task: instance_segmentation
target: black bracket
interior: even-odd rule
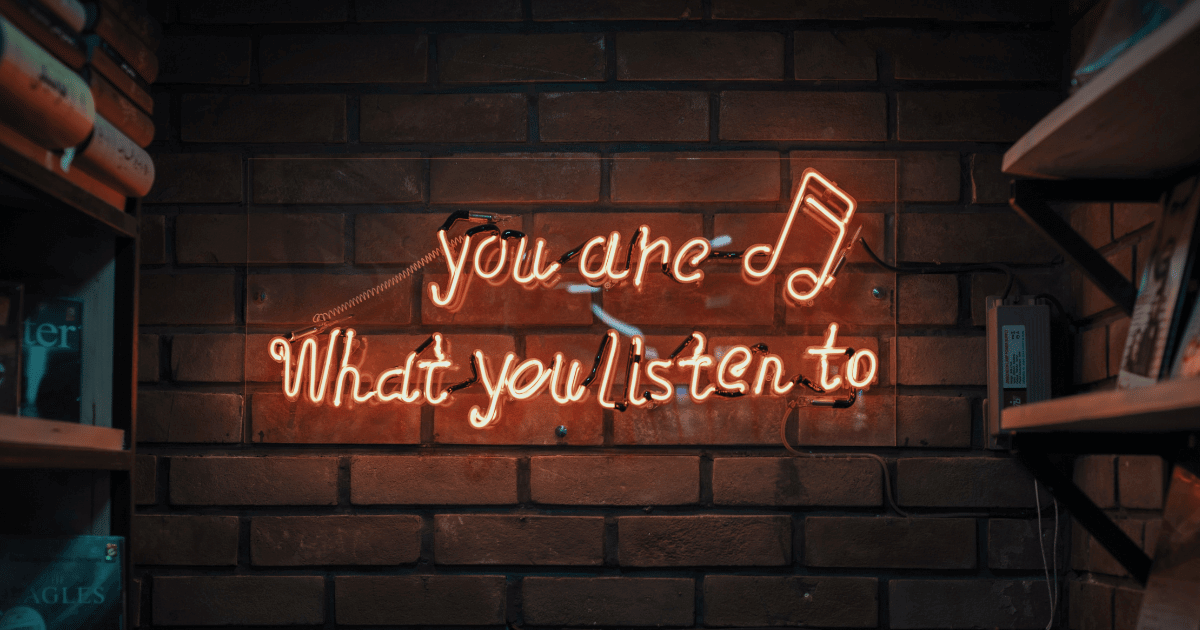
[[[1044,236],[1053,242],[1066,257],[1079,266],[1089,279],[1127,314],[1132,314],[1136,296],[1136,286],[1117,270],[1049,206],[1051,201],[1094,201],[1143,202],[1160,200],[1164,187],[1163,182],[1158,180],[1069,180],[1057,181],[1035,180],[1013,180],[1009,205]]]

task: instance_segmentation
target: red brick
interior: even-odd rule
[[[941,580],[902,579],[889,581],[889,613],[890,627],[894,629],[982,627],[1041,629],[1050,617],[1050,600],[1043,580],[1001,580],[995,579]]]
[[[1112,207],[1113,237],[1119,238],[1139,230],[1154,223],[1162,212],[1162,207],[1159,203],[1114,203]]]
[[[661,274],[647,274],[642,292],[638,292],[633,286],[626,286],[604,294],[603,307],[608,314],[625,323],[635,325],[680,326],[704,327],[709,326],[770,326],[774,320],[774,308],[777,286],[773,277],[756,286],[747,284],[741,274],[718,273],[711,264],[699,284],[682,284]]]
[[[704,580],[705,625],[720,627],[767,626],[874,627],[878,619],[878,579],[862,577],[754,576],[709,575]]]
[[[618,555],[621,566],[640,567],[727,566],[780,566],[791,564],[791,519],[786,516],[732,516],[701,515],[697,516],[630,516],[618,518]]]
[[[637,91],[633,92],[598,92],[542,93],[538,97],[539,120],[539,134],[543,141],[552,142],[707,141],[709,134],[708,95],[698,92]]]
[[[617,80],[635,81],[688,80],[783,80],[784,56],[784,37],[781,33],[753,32],[728,33],[706,32],[636,32],[616,34]]]
[[[138,334],[137,360],[138,382],[159,382],[159,335]]]
[[[531,458],[530,486],[532,500],[537,503],[552,505],[601,505],[624,506],[681,505],[698,503],[700,496],[699,461],[698,457],[676,456],[540,456]]]
[[[1111,224],[1111,203],[1079,203],[1070,205],[1070,223],[1072,228],[1094,248],[1100,248],[1112,241]]]
[[[898,378],[901,383],[909,385],[984,385],[986,381],[986,341],[984,337],[900,337],[898,351]]]
[[[975,520],[962,518],[925,518],[807,517],[804,522],[805,564],[810,567],[917,568],[949,570],[976,568],[976,545]]]
[[[1119,457],[1117,464],[1118,476],[1118,493],[1120,504],[1124,508],[1157,510],[1163,508],[1163,490],[1164,484],[1163,461],[1161,457],[1154,455],[1126,455]]]
[[[963,397],[920,396],[898,396],[897,401],[897,446],[927,448],[967,448],[971,443],[972,412],[970,399]]]
[[[427,80],[428,45],[424,35],[364,34],[342,34],[266,35],[261,38],[259,45],[260,77],[263,84],[326,83],[423,83]]]
[[[136,505],[151,505],[157,502],[156,497],[156,464],[157,460],[156,456],[138,454],[135,458],[135,470],[133,482],[133,492]]]
[[[886,141],[886,102],[883,94],[865,93],[801,92],[727,92],[721,92],[720,135],[721,140],[757,140],[772,141],[795,140],[851,141]]]
[[[714,221],[714,234],[718,236],[726,235],[731,237],[731,244],[718,249],[733,251],[743,251],[752,245],[762,243],[774,244],[786,218],[787,212],[772,213],[727,213],[717,214]],[[832,240],[823,229],[818,229],[812,220],[802,218],[794,226],[789,238],[780,256],[780,263],[801,263],[816,264],[823,263],[828,254]],[[860,235],[877,255],[883,255],[885,240],[885,214],[857,212],[850,228],[851,235],[861,227]],[[853,263],[869,263],[870,259],[861,246],[856,244],[846,261]],[[819,238],[809,238],[816,233]]]
[[[298,457],[277,455],[270,457],[232,457],[214,456],[192,457],[173,457],[170,461],[170,499],[174,505],[335,505],[337,498],[337,475],[338,459],[334,457]]]
[[[1107,339],[1108,335],[1106,327],[1101,326],[1083,332],[1076,337],[1076,355],[1077,359],[1076,380],[1081,383],[1092,383],[1103,380],[1108,376]]]
[[[785,410],[785,403],[780,399],[762,397],[749,399],[709,400],[696,405],[685,393],[687,380],[672,378],[677,387],[675,401],[647,410],[633,410],[613,415],[614,443],[620,445],[751,445],[779,445],[778,420]]]
[[[421,322],[430,325],[474,325],[516,327],[564,325],[569,326],[590,325],[593,321],[588,294],[571,294],[566,291],[566,285],[581,283],[581,278],[573,275],[566,276],[554,287],[537,287],[529,291],[511,280],[498,287],[489,286],[486,282],[471,275],[458,290],[463,301],[462,306],[455,311],[435,305],[430,297],[430,283],[437,282],[444,292],[449,280],[449,275],[426,274],[424,278],[422,297],[423,308]],[[503,357],[495,357],[498,362]]]
[[[880,326],[893,324],[897,318],[893,305],[895,291],[896,275],[889,273],[858,273],[844,268],[836,278],[835,284],[823,290],[810,307],[789,305],[786,311],[785,321],[790,325],[810,324],[825,328],[833,321],[843,328],[849,326]],[[827,253],[832,246],[832,239],[826,239],[822,232],[818,237],[804,239],[809,243],[817,242],[824,246],[823,253]],[[812,285],[806,283],[797,283],[806,290]],[[882,297],[874,296],[877,289]],[[821,267],[815,266],[813,271],[819,271]],[[816,264],[822,264],[825,260],[821,260]]]
[[[517,500],[517,460],[513,458],[478,456],[361,456],[352,456],[350,465],[351,483],[351,502],[356,505],[413,504],[436,505],[494,505],[515,504]]]
[[[325,619],[325,579],[320,576],[241,576],[154,576],[153,581],[153,620],[155,625],[226,625],[320,625]]]
[[[435,516],[434,531],[434,558],[438,564],[459,565],[477,564],[486,565],[599,565],[603,563],[604,549],[604,521],[603,517],[441,514]]]
[[[216,0],[201,4],[188,3],[179,7],[179,21],[184,23],[199,24],[249,24],[284,23],[346,22],[348,11],[345,5],[316,2],[296,2],[284,4],[268,3],[249,3],[232,0]]]
[[[1125,577],[1129,575],[1126,570],[1101,543],[1088,533],[1077,522],[1073,524],[1072,535],[1071,566],[1078,571],[1083,571]],[[1131,519],[1114,519],[1115,523],[1130,539],[1135,545],[1142,547],[1144,540],[1144,526],[1146,521]]]
[[[283,364],[276,361],[269,355],[269,341],[279,335],[273,334],[248,334],[246,344],[247,352],[246,361],[244,366],[245,372],[245,378],[247,382],[261,382],[282,383]]]
[[[173,380],[180,382],[196,381],[201,382],[241,382],[243,378],[243,345],[247,339],[242,334],[180,334],[174,336],[171,343],[171,372]]]
[[[898,219],[897,238],[901,261],[952,263],[1010,263],[1047,264],[1058,254],[1048,241],[1012,212],[1005,211],[992,213],[910,213]]]
[[[1108,630],[1113,627],[1113,587],[1108,585],[1090,582],[1070,580],[1067,598],[1069,605],[1069,627],[1073,630]]]
[[[186,142],[282,143],[287,142],[337,143],[346,142],[346,102],[344,96],[329,94],[283,95],[243,94],[239,95],[185,94],[181,98],[181,139]]]
[[[251,441],[257,443],[343,444],[415,444],[420,442],[420,405],[411,404],[367,402],[361,403],[343,402],[344,408],[336,408],[331,405],[332,393],[323,405],[315,405],[304,398],[292,403],[281,393],[254,392],[251,399]]]
[[[144,442],[198,443],[240,443],[242,438],[243,397],[239,394],[221,393],[202,393],[146,390],[138,394],[138,406],[137,441]]]
[[[942,0],[935,2],[908,2],[898,3],[891,0],[866,0],[850,3],[831,0],[816,2],[796,2],[776,0],[715,0],[712,7],[713,18],[732,20],[864,20],[874,18],[906,18],[951,21],[1048,22],[1051,18],[1050,6],[1031,0],[963,3],[950,0]]]
[[[1070,283],[1067,275],[1054,270],[1047,270],[1040,272],[1029,270],[1015,270],[1013,278],[1013,291],[1028,295],[1049,294],[1058,299],[1069,311],[1073,309],[1073,301]],[[1007,280],[1005,274],[998,272],[973,274],[971,280],[971,297],[970,301],[972,322],[973,326],[986,326],[986,310],[985,297],[990,296],[999,296],[1005,289]]]
[[[331,155],[273,155],[259,156],[250,160],[253,179],[253,199],[256,203],[271,204],[348,204],[421,202],[425,196],[424,159],[417,153],[399,153],[376,154]]]
[[[144,215],[140,218],[139,227],[139,261],[141,265],[157,265],[167,263],[165,244],[165,217],[158,215]]]
[[[694,20],[703,18],[701,3],[696,0],[534,0],[532,10],[534,20],[543,21],[607,20]]]
[[[882,477],[880,468],[875,462],[865,458],[789,458],[761,457],[718,457],[713,460],[712,483],[713,503],[719,505],[796,506],[879,506],[882,500]]]
[[[899,288],[898,311],[897,323],[904,325],[955,325],[958,319],[958,283],[956,275],[902,275],[897,278]]]
[[[636,577],[526,577],[522,579],[523,610],[526,623],[537,626],[691,626],[694,622],[695,589],[694,580],[686,578]]]
[[[717,153],[636,153],[618,154],[614,156],[611,170],[611,198],[618,203],[764,202],[778,200],[780,187],[778,153],[771,151],[728,151]]]
[[[133,517],[131,540],[133,562],[139,565],[180,565],[233,566],[237,564],[238,530],[238,516],[197,516],[137,515]]]
[[[486,357],[493,360],[502,358],[504,354],[515,350],[515,343],[512,337],[505,335],[478,335],[453,333],[443,336],[443,351],[452,365],[436,373],[444,386],[467,379],[471,374],[469,360],[475,350],[481,350]],[[412,352],[429,338],[428,334],[393,335],[389,334],[366,334],[355,338],[365,344],[357,365],[363,374],[373,376],[393,367],[403,366],[408,353]],[[473,389],[462,390],[463,395],[474,391],[483,392],[482,385],[478,385]],[[432,349],[423,351],[422,357],[432,356]]]
[[[570,407],[565,408],[557,404],[545,389],[536,399],[521,401],[502,400],[498,406],[500,417],[483,429],[474,428],[469,422],[469,410],[475,406],[485,411],[491,402],[480,383],[471,388],[455,394],[449,403],[435,407],[434,426],[434,442],[441,444],[516,445],[553,445],[598,446],[603,444],[603,409],[590,397]],[[490,374],[499,368],[503,355],[488,355]],[[555,431],[558,426],[567,426],[568,434],[560,438]],[[585,368],[590,369],[590,361]]]
[[[161,61],[160,72],[157,78],[157,83],[168,83],[246,85],[249,81],[251,58],[251,37],[195,36],[173,35],[163,38],[157,57]]]
[[[546,239],[548,256],[557,256],[578,247],[594,236],[607,236],[612,231],[620,231],[622,247],[627,247],[640,225],[649,225],[651,240],[661,237],[667,237],[675,247],[692,238],[703,235],[703,216],[698,213],[654,212],[626,212],[618,213],[596,212],[577,213],[565,212],[540,212],[533,215],[533,236]],[[575,267],[578,259],[567,266]]]
[[[802,407],[798,417],[798,435],[795,446],[894,446],[896,442],[896,416],[893,395],[889,390],[877,393],[862,395],[850,409],[835,409],[828,407]],[[837,396],[844,396],[845,392],[838,392]]]
[[[897,94],[897,138],[902,141],[945,141],[1012,142],[1017,140],[1055,106],[1062,100],[1057,92],[1027,92],[901,92]]]
[[[1021,508],[1032,507],[1035,501],[1032,475],[1015,459],[988,457],[951,457],[947,458],[901,458],[896,463],[896,494],[900,505],[918,507]],[[1043,505],[1050,505],[1050,498],[1043,488],[1041,499]]]
[[[987,544],[988,548],[988,567],[992,569],[1007,570],[1024,570],[1031,571],[1044,569],[1043,548],[1046,562],[1057,562],[1053,550],[1055,533],[1051,520],[1045,520],[1040,528],[1037,521],[1021,519],[993,519],[988,520]],[[1039,532],[1042,547],[1039,547]]]
[[[1075,302],[1079,305],[1079,309],[1084,316],[1089,316],[1114,307],[1115,303],[1100,291],[1092,281],[1083,277],[1081,272],[1075,271],[1072,274],[1072,284],[1074,285],[1076,297]],[[1133,247],[1123,247],[1122,249],[1109,253],[1105,257],[1112,265],[1128,279],[1133,277]]]
[[[435,234],[447,217],[442,214],[431,214],[389,213],[385,214],[359,214],[354,217],[355,263],[362,264],[412,263],[420,259],[430,252],[441,247]],[[444,262],[434,262],[435,267],[444,266]],[[509,225],[501,225],[503,230]]]
[[[566,82],[597,81],[604,79],[605,59],[603,35],[588,33],[564,34],[525,34],[521,35],[493,34],[443,35],[438,39],[438,60],[440,80],[447,83]]]
[[[293,263],[322,264],[341,263],[344,259],[342,216],[333,214],[211,214],[181,215],[176,220],[176,256],[179,264],[246,264],[248,256],[251,264]]]
[[[243,201],[243,172],[241,155],[236,153],[206,153],[184,154],[155,153],[152,157],[156,167],[156,176],[153,187],[144,199],[145,203],[237,203]]]
[[[1118,375],[1128,334],[1130,321],[1129,317],[1125,317],[1115,322],[1111,322],[1108,326],[1108,367],[1107,365],[1108,376],[1113,377]]]
[[[915,35],[908,35],[894,42],[892,50],[896,79],[927,81],[1024,81],[1056,82],[1060,75],[1060,53],[1056,42],[1046,33],[923,33]]]
[[[407,576],[336,576],[335,597],[336,623],[346,625],[502,625],[505,619],[506,587],[504,576],[478,575],[411,575]]]
[[[1130,588],[1117,587],[1114,591],[1113,612],[1113,628],[1136,628],[1143,598],[1143,591]]]
[[[354,275],[328,274],[251,274],[247,280],[247,319],[250,324],[311,324],[313,315],[333,308],[388,279],[393,274]],[[361,327],[369,324],[402,325],[411,322],[410,283],[404,283],[388,292],[354,308],[354,326]]]
[[[552,202],[596,202],[599,198],[600,174],[599,155],[594,153],[509,153],[457,155],[430,161],[430,203],[529,203]]]
[[[396,2],[389,0],[359,0],[356,4],[356,18],[360,22],[401,21],[520,21],[522,17],[521,2],[517,0],[443,0],[433,3]]]
[[[1115,491],[1115,457],[1111,455],[1085,455],[1075,459],[1073,481],[1098,507],[1106,509],[1117,507]]]
[[[1157,545],[1162,529],[1163,519],[1159,518],[1155,518],[1144,522],[1143,533],[1143,549],[1151,558],[1155,557],[1157,549]]]
[[[359,515],[349,516],[259,516],[251,519],[250,540],[251,561],[254,566],[361,565],[388,565],[416,563],[420,552],[421,517],[414,515]]]
[[[815,81],[835,80],[874,81],[878,79],[875,44],[860,33],[853,31],[836,32],[828,31],[797,31],[794,35],[794,78],[798,80]]]
[[[360,100],[360,138],[362,142],[419,143],[490,142],[525,142],[528,138],[527,109],[527,95],[516,93],[499,94],[363,95]]]
[[[977,153],[971,155],[971,183],[972,191],[971,202],[975,204],[1007,204],[1010,195],[1012,177],[1001,172],[1003,155],[992,153],[985,154]]]
[[[819,171],[842,188],[859,203],[875,201],[893,203],[898,200],[916,202],[958,202],[960,194],[960,168],[958,154],[950,152],[905,151],[901,152],[830,151],[791,151],[790,157],[793,188],[797,188],[804,170],[811,167]]]

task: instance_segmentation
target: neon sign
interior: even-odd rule
[[[715,397],[784,396],[801,386],[821,395],[845,389],[862,390],[877,380],[879,360],[874,351],[837,346],[838,323],[828,323],[823,345],[806,348],[803,358],[818,363],[819,377],[815,383],[798,372],[789,376],[783,357],[771,353],[765,345],[735,345],[719,356],[709,353],[707,337],[693,331],[667,359],[648,354],[643,335],[633,334],[625,346],[617,330],[606,331],[590,370],[583,362],[555,353],[552,362],[518,357],[512,351],[497,359],[477,349],[470,354],[471,379],[443,388],[441,382],[446,370],[453,368],[442,333],[433,333],[427,341],[373,379],[351,361],[357,333],[353,328],[309,329],[325,336],[307,335],[296,347],[281,335],[270,340],[269,353],[283,367],[283,390],[287,398],[340,407],[363,402],[444,405],[456,391],[478,385],[486,391],[489,404],[472,406],[467,419],[473,428],[486,428],[499,420],[503,400],[528,400],[547,393],[561,406],[585,402],[597,378],[596,404],[621,411],[666,403],[680,386],[695,403]],[[620,231],[594,236],[556,260],[547,262],[545,240],[511,231],[502,232],[491,223],[468,230],[465,237],[449,238],[447,225],[437,232],[438,246],[449,272],[445,287],[430,281],[428,297],[435,306],[451,310],[464,308],[469,273],[495,284],[510,280],[531,290],[556,287],[560,271],[577,257],[578,271],[590,285],[612,288],[625,283],[642,292],[647,272],[657,270],[681,284],[696,284],[704,279],[703,263],[714,258],[740,259],[743,280],[755,285],[773,274],[801,210],[834,237],[821,269],[802,268],[789,272],[783,285],[784,298],[795,304],[809,304],[832,284],[855,239],[846,236],[857,205],[855,200],[815,170],[807,169],[774,244],[756,244],[742,252],[717,252],[706,238],[691,238],[672,253],[672,243],[666,237],[651,238],[650,226],[640,225],[624,247]],[[685,371],[688,382],[677,385],[666,375],[669,370]]]

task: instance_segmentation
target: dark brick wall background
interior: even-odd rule
[[[1044,2],[784,2],[772,0],[203,2],[155,2],[166,35],[155,93],[158,180],[143,210],[138,483],[134,546],[141,627],[398,625],[956,628],[1042,628],[1051,614],[1037,538],[1053,539],[1053,520],[1035,521],[1033,482],[1017,463],[985,449],[983,297],[1003,289],[1002,276],[984,272],[895,278],[857,252],[835,286],[812,310],[785,306],[778,295],[783,273],[821,255],[798,245],[788,251],[773,283],[749,288],[733,266],[710,265],[703,294],[651,281],[659,300],[494,287],[478,293],[479,310],[451,315],[427,303],[421,289],[444,275],[442,263],[357,311],[355,327],[385,348],[405,353],[436,329],[462,348],[590,356],[606,326],[589,311],[593,303],[646,331],[650,342],[672,347],[693,326],[718,343],[767,341],[774,352],[801,352],[836,318],[844,341],[880,352],[882,380],[853,411],[808,410],[787,420],[788,436],[816,453],[876,453],[886,458],[904,519],[886,509],[881,469],[867,458],[789,458],[777,439],[784,401],[764,399],[615,414],[592,404],[564,411],[542,400],[509,407],[501,426],[483,433],[466,425],[470,389],[449,407],[360,407],[352,413],[287,403],[265,342],[413,262],[434,245],[432,231],[453,209],[482,208],[517,215],[514,227],[547,239],[554,256],[591,235],[645,222],[673,239],[729,234],[736,249],[771,237],[803,168],[818,167],[859,199],[863,236],[890,262],[1007,263],[1026,293],[1050,292],[1089,321],[1077,353],[1081,384],[1110,379],[1115,310],[1067,275],[1052,251],[1006,207],[1007,184],[998,167],[1004,150],[1063,97],[1070,27],[1085,8]],[[1093,241],[1132,269],[1135,242],[1147,230],[1137,208],[1104,208],[1113,218]],[[1100,576],[1071,586],[1076,601],[1111,598],[1115,582]],[[1102,458],[1086,465],[1114,471],[1153,463]],[[743,302],[740,309],[698,309],[698,297]],[[1105,572],[1101,552],[1075,570]],[[1064,536],[1057,565],[1069,569]]]

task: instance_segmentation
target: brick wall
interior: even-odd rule
[[[986,450],[980,403],[984,393],[983,297],[1003,289],[1003,277],[986,271],[895,278],[856,251],[834,287],[810,309],[787,305],[779,294],[785,272],[818,261],[816,249],[796,240],[768,282],[748,287],[732,264],[709,264],[702,293],[652,277],[653,301],[619,290],[587,294],[487,286],[472,293],[472,307],[452,314],[429,303],[426,285],[445,281],[441,262],[356,311],[355,327],[386,353],[406,353],[433,331],[444,331],[464,364],[466,349],[537,356],[559,350],[587,362],[607,327],[593,306],[644,330],[648,343],[668,350],[695,327],[717,345],[766,341],[774,352],[798,357],[836,319],[845,343],[880,353],[881,380],[850,410],[803,408],[786,420],[788,439],[822,454],[875,453],[886,459],[902,519],[886,507],[884,476],[869,458],[790,458],[778,439],[783,399],[735,400],[625,412],[531,402],[508,405],[502,423],[482,433],[465,420],[480,394],[465,389],[448,407],[358,407],[352,411],[289,403],[280,391],[279,366],[266,356],[267,341],[401,269],[434,246],[432,231],[451,210],[482,209],[516,215],[510,226],[546,239],[553,255],[613,228],[627,235],[642,222],[673,238],[731,236],[733,250],[773,237],[804,167],[818,167],[858,199],[865,239],[890,262],[1008,263],[1026,293],[1049,292],[1075,303],[1052,250],[1007,209],[1000,158],[1006,147],[1060,100],[1067,43],[1056,6],[1042,1],[791,3],[726,0],[254,3],[213,0],[158,5],[167,33],[156,96],[158,180],[144,207],[137,516],[134,543],[142,626],[357,625],[969,627],[1044,628],[1051,611],[1037,541],[1053,533],[1034,519],[1033,481],[1016,462]]]

